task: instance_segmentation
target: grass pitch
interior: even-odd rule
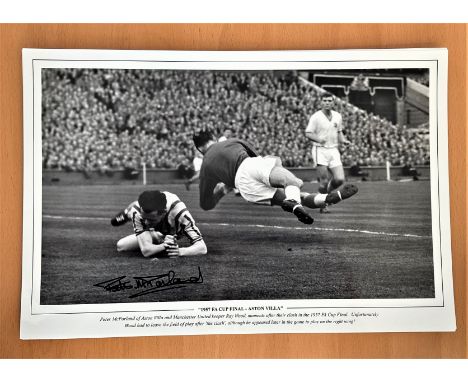
[[[47,305],[131,302],[276,299],[335,299],[434,298],[434,276],[432,252],[430,197],[430,182],[416,182],[380,182],[358,183],[359,193],[352,198],[332,207],[330,214],[313,213],[316,220],[312,226],[306,226],[278,207],[267,207],[250,204],[232,194],[226,196],[214,210],[206,212],[199,208],[197,185],[188,193],[182,185],[118,186],[43,186],[42,260],[41,269],[41,304]],[[137,253],[118,253],[115,248],[117,240],[133,232],[131,223],[115,228],[110,225],[110,218],[136,198],[143,189],[159,189],[176,193],[186,204],[194,217],[208,247],[208,255],[199,257],[150,260]],[[198,275],[199,266],[203,276],[203,283],[191,284],[183,288],[164,290],[130,299],[134,291],[126,290],[112,293],[94,285],[121,276],[133,277],[164,274],[172,270],[178,277],[185,278]],[[306,184],[304,190],[315,191],[318,185]]]

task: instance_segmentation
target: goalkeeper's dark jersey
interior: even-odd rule
[[[230,187],[235,187],[235,178],[237,170],[245,158],[258,156],[254,148],[245,141],[237,139],[230,139],[216,143],[210,146],[204,157],[200,172],[200,207],[206,210],[214,208],[215,204],[213,198],[213,191],[216,185],[221,182]]]

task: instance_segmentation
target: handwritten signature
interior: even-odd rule
[[[137,293],[130,295],[129,298],[133,298],[148,294],[171,289],[183,288],[187,286],[187,284],[196,284],[203,283],[203,278],[200,267],[198,267],[198,275],[184,279],[176,276],[175,272],[171,270],[164,274],[140,277],[133,276],[129,281],[126,276],[122,276],[94,284],[94,286],[102,288],[106,291],[111,293],[123,291],[129,289],[144,289]]]

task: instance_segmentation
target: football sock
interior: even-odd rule
[[[319,208],[327,206],[325,201],[327,196],[327,194],[310,194],[304,193],[300,196],[302,196],[302,204],[307,207],[310,208]]]
[[[317,194],[314,198],[314,203],[319,207],[324,207],[326,206],[326,202],[325,202],[327,194]]]
[[[333,177],[329,182],[327,186],[327,192],[329,193],[334,190],[340,187],[340,186],[344,183],[340,181],[336,182],[335,181]]]
[[[295,201],[300,203],[301,199],[300,195],[300,191],[299,187],[290,185],[285,187],[285,193],[286,199],[291,200],[295,200]]]

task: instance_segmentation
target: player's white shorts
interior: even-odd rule
[[[246,200],[253,203],[271,205],[271,200],[277,189],[271,186],[269,180],[270,174],[277,162],[277,158],[273,157],[262,157],[254,157],[246,158],[238,168],[235,179],[235,186],[239,191],[242,197]]]
[[[340,154],[338,148],[328,148],[319,146],[315,146],[312,152],[314,156],[314,160],[317,165],[322,165],[331,168],[337,167],[342,165]]]

